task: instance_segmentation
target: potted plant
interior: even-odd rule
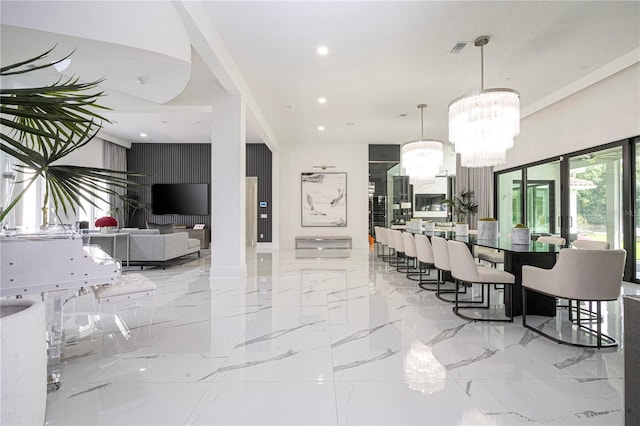
[[[487,240],[494,240],[498,238],[498,221],[494,218],[488,217],[486,218],[482,218],[478,220],[478,239]]]
[[[455,227],[456,235],[463,236],[469,235],[468,234],[470,215],[477,212],[478,205],[474,200],[474,192],[471,190],[467,190],[461,192],[458,196],[454,196],[453,198],[445,200],[444,204],[451,206],[456,219],[456,223]]]
[[[102,80],[83,83],[76,77],[61,78],[49,85],[16,88],[10,87],[0,87],[0,106],[3,116],[1,151],[15,160],[14,170],[20,175],[24,184],[22,190],[3,206],[0,216],[0,224],[40,176],[45,182],[43,205],[44,213],[51,203],[54,214],[72,212],[76,214],[82,200],[96,207],[99,201],[107,203],[111,195],[128,203],[128,196],[119,193],[137,183],[127,177],[141,174],[101,168],[65,165],[60,162],[72,152],[85,146],[94,138],[106,120],[97,111],[104,108],[97,103],[103,92],[95,91]],[[0,68],[0,76],[7,78],[21,74],[27,74],[51,67],[67,59],[70,55],[58,60],[45,60],[53,48],[41,55]]]
[[[524,244],[528,245],[530,242],[530,230],[526,225],[522,224],[517,224],[512,228],[511,238],[512,244]]]
[[[4,224],[11,211],[40,177],[44,179],[43,214],[51,204],[54,214],[76,212],[83,201],[95,206],[113,196],[127,202],[127,196],[119,194],[135,183],[127,176],[140,174],[101,168],[64,165],[63,160],[69,154],[87,145],[95,136],[106,119],[96,112],[100,107],[97,102],[103,93],[94,91],[102,80],[84,83],[76,77],[61,78],[49,85],[13,88],[9,83],[0,87],[0,109],[2,117],[0,152],[12,161],[11,171],[2,171],[13,181],[23,181],[22,189],[11,199],[12,189],[2,191],[9,199],[0,206],[0,223]],[[6,416],[9,423],[24,424],[43,424],[46,399],[46,361],[45,317],[35,309],[25,309],[18,315],[5,316],[3,303],[2,326],[2,361],[3,383],[1,391],[3,417],[6,409],[18,409],[25,418]],[[51,50],[38,56],[0,68],[0,76],[5,79],[51,67],[71,56],[54,61],[46,59]],[[27,378],[17,375],[11,377],[14,381],[5,387],[5,372],[22,372],[20,357],[29,356],[32,352],[38,355],[38,361],[32,361],[26,370],[31,369],[40,382],[32,386],[15,386]],[[10,249],[32,243],[36,240],[18,237],[0,238],[2,257],[8,256]],[[34,348],[19,342],[6,343],[5,338],[13,335],[34,338]],[[40,266],[55,268],[49,259],[42,257],[38,259]],[[21,356],[11,357],[4,352],[18,348]],[[50,239],[68,248],[68,239]],[[26,323],[35,322],[33,330],[26,328]],[[28,401],[28,407],[15,401]],[[37,420],[27,416],[36,412]],[[81,239],[74,239],[74,243],[83,244]],[[15,316],[19,321],[9,321]]]

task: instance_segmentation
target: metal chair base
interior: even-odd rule
[[[439,283],[439,271],[436,269],[437,276],[435,280],[423,279],[423,272],[428,269],[430,275],[431,270],[436,268],[431,268],[434,265],[428,265],[422,262],[419,262],[419,273],[418,286],[423,290],[436,292],[438,289],[437,287]],[[436,285],[435,289],[430,287],[425,287],[425,285]]]
[[[454,313],[459,317],[469,321],[492,322],[513,322],[513,308],[511,302],[510,311],[511,313],[509,317],[505,318],[484,318],[470,317],[461,313],[460,310],[469,309],[484,309],[489,310],[491,306],[490,303],[490,299],[491,285],[495,285],[492,283],[469,283],[472,284],[478,284],[482,285],[481,300],[479,301],[461,301],[465,303],[463,307],[459,303],[458,292],[456,292],[455,305],[452,309]],[[486,306],[484,303],[484,299],[485,287],[487,291]],[[508,285],[511,296],[513,291],[513,285]],[[460,281],[456,279],[456,291],[458,288]],[[472,306],[473,303],[482,305],[480,306]],[[512,297],[508,298],[512,302]]]
[[[524,327],[548,339],[560,344],[564,344],[577,347],[594,348],[600,349],[605,348],[618,347],[618,341],[613,337],[603,333],[601,327],[601,320],[592,321],[582,320],[578,317],[577,321],[569,320],[573,326],[591,336],[595,336],[596,344],[591,344],[583,343],[567,340],[563,340],[544,332],[540,329],[531,326],[526,322],[527,318],[527,310],[526,297],[529,290],[537,293],[546,294],[523,286],[523,307],[522,322]],[[600,301],[588,301],[591,302],[596,302],[596,318],[602,318]],[[585,322],[596,322],[596,330],[584,325]],[[580,300],[576,300],[579,314],[581,308],[579,308]],[[569,299],[569,306],[571,306],[573,299]]]

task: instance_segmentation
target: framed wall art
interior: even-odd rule
[[[347,173],[337,173],[311,172],[301,174],[301,190],[302,217],[301,219],[303,227],[347,227],[347,195],[346,191],[347,183]]]

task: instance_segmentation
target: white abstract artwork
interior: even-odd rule
[[[347,227],[347,214],[346,173],[302,173],[301,179],[302,195],[302,227]]]

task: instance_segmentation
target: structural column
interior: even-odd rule
[[[241,95],[224,95],[213,102],[212,144],[211,215],[211,278],[240,278],[246,276],[245,219],[245,177],[246,159],[245,155],[246,125],[246,106]]]

